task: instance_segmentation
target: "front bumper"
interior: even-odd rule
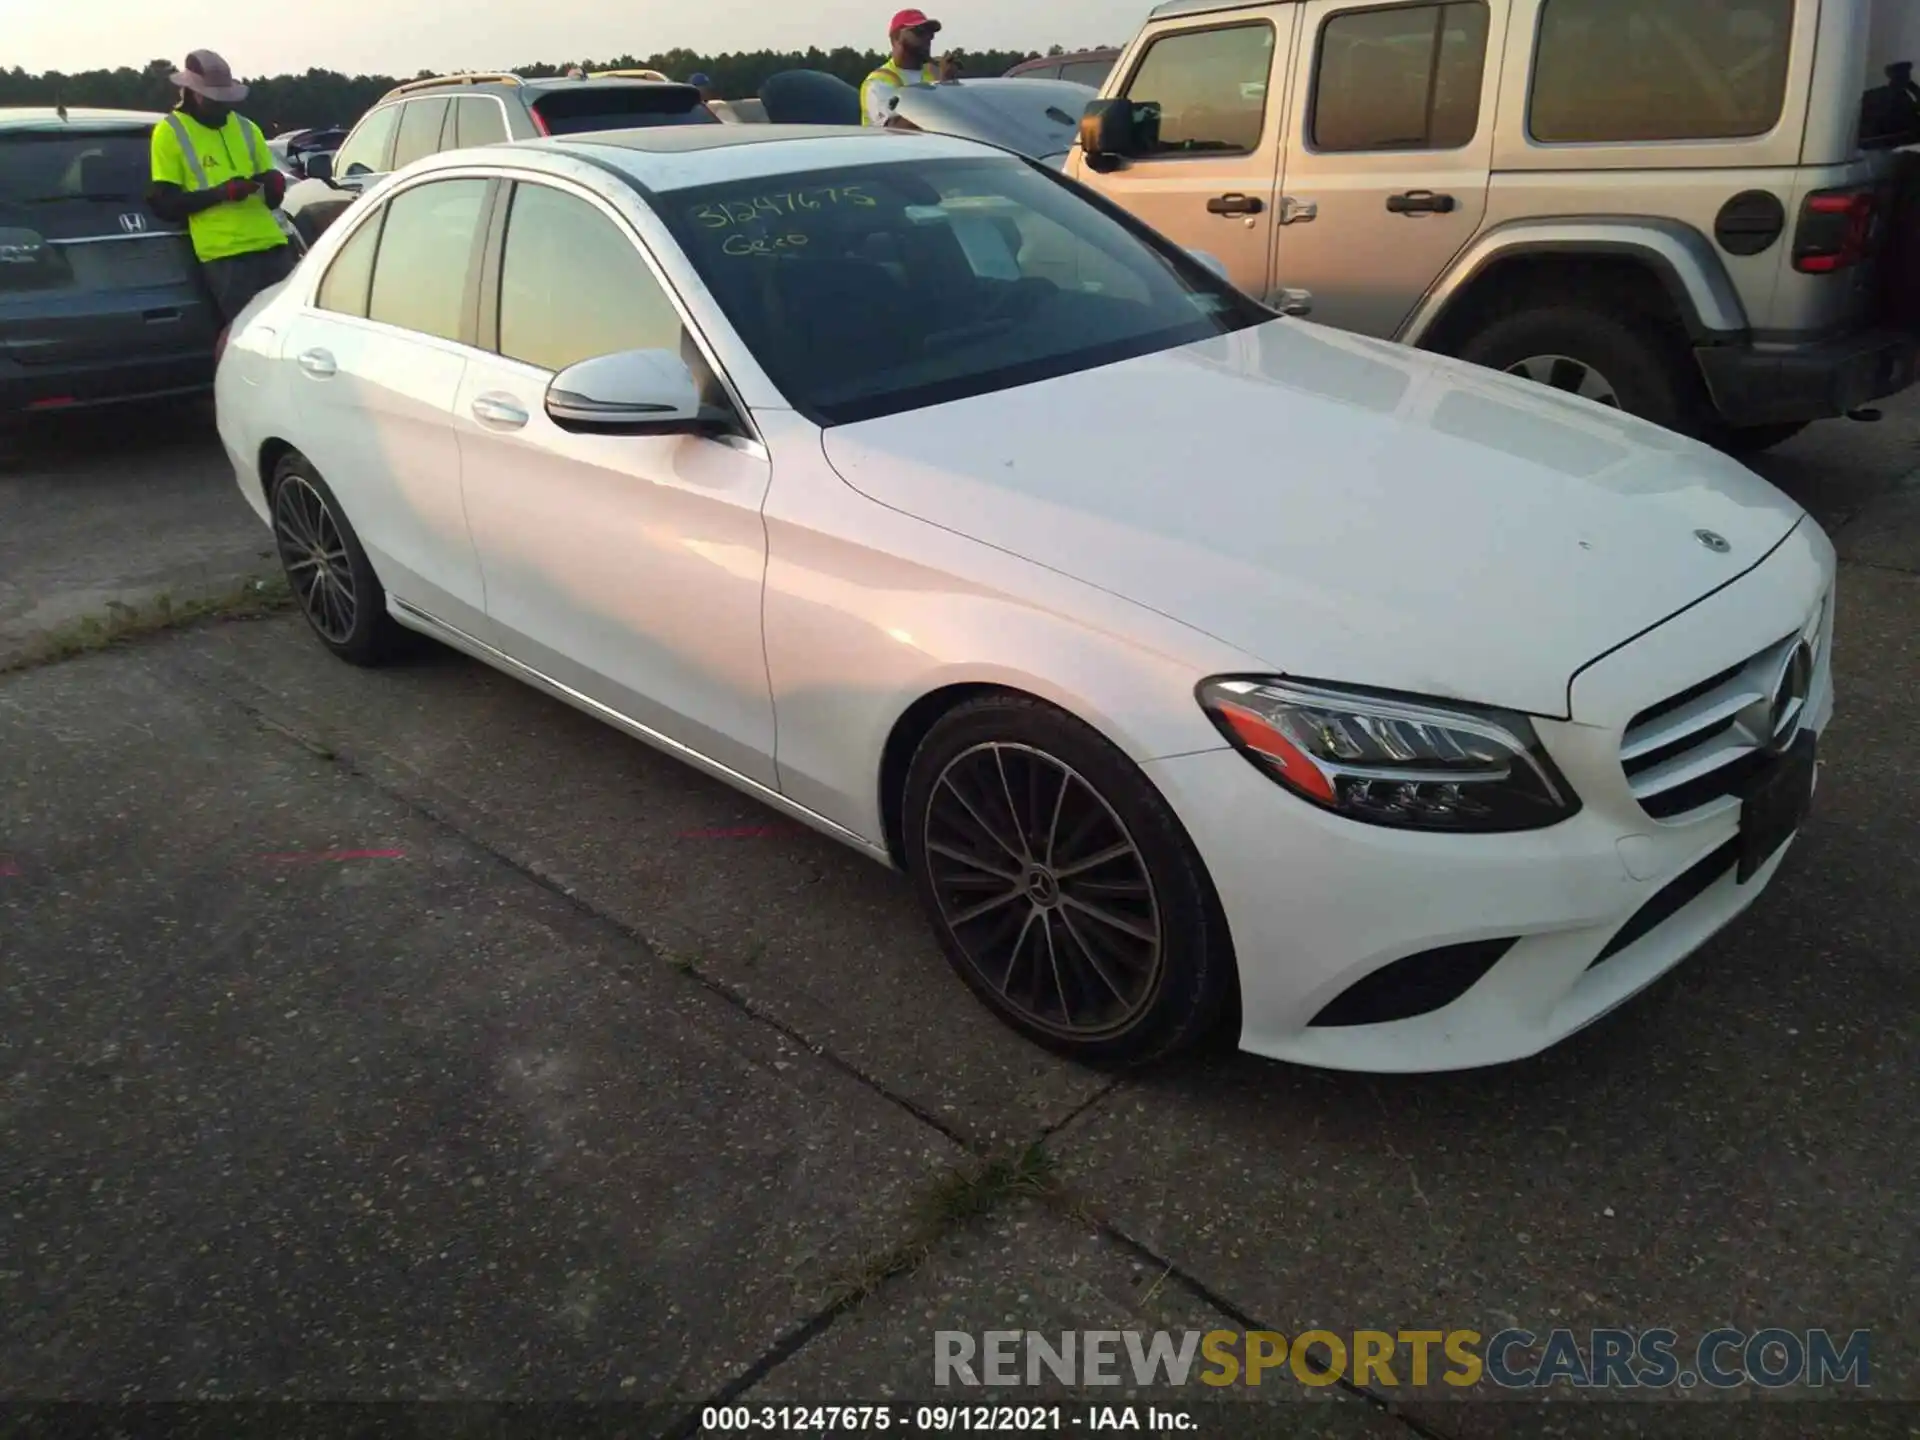
[[[66,365],[25,366],[0,360],[0,415],[73,409],[208,391],[214,380],[214,360],[210,350],[113,360],[92,360]]]
[[[1750,905],[1777,871],[1791,842],[1741,885],[1730,857],[1740,826],[1740,804],[1731,800],[1670,821],[1653,820],[1634,797],[1620,761],[1621,737],[1633,715],[1808,623],[1832,588],[1833,547],[1809,521],[1750,575],[1580,673],[1573,692],[1574,721],[1535,721],[1544,743],[1584,803],[1579,815],[1547,830],[1508,835],[1447,837],[1348,822],[1296,800],[1230,749],[1152,761],[1146,768],[1188,828],[1215,883],[1235,946],[1241,990],[1242,1049],[1273,1058],[1335,1069],[1426,1073],[1508,1062],[1536,1054],[1598,1019],[1676,965]],[[1363,982],[1408,957],[1509,939],[1512,943],[1457,997],[1416,1014],[1377,1023],[1328,1023]],[[1829,641],[1821,650],[1801,728],[1823,732],[1833,709]]]
[[[1765,346],[1750,344],[1699,347],[1695,352],[1716,410],[1728,424],[1738,427],[1793,423],[1838,417],[1910,387],[1915,381],[1920,335],[1898,330],[1874,330],[1804,346]]]

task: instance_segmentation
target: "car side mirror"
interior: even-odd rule
[[[1080,143],[1091,169],[1104,173],[1121,168],[1128,160],[1151,150],[1157,142],[1159,122],[1158,104],[1134,102],[1124,97],[1092,101],[1083,111],[1079,133]]]
[[[330,186],[334,184],[333,165],[333,156],[326,154],[316,154],[301,160],[293,162],[306,178],[320,181]]]
[[[620,352],[581,361],[559,372],[548,388],[545,404],[548,416],[564,429],[650,435],[711,434],[725,430],[729,419],[720,409],[702,404],[699,386],[686,362],[674,351],[655,349]]]

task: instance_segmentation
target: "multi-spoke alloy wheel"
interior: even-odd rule
[[[1534,355],[1522,359],[1507,367],[1508,373],[1615,408],[1621,407],[1618,392],[1610,380],[1596,368],[1581,361],[1562,355]]]
[[[357,665],[377,665],[400,649],[404,633],[388,613],[386,595],[349,520],[329,486],[301,454],[289,451],[276,463],[268,493],[268,507],[278,553],[290,587],[315,635],[335,655]]]
[[[969,988],[1014,1028],[1039,1042],[1088,1062],[1140,1064],[1174,1053],[1209,1033],[1232,992],[1233,960],[1217,902],[1192,842],[1158,790],[1123,752],[1070,714],[1027,696],[994,693],[963,703],[939,719],[914,752],[900,797],[904,859],[947,957]]]
[[[925,820],[928,863],[942,918],[981,977],[1036,1026],[1067,1036],[1101,1036],[1126,1028],[1150,999],[1162,959],[1161,918],[1150,873],[1138,847],[1113,809],[1084,779],[1056,758],[1024,745],[988,743],[964,751],[941,771]]]
[[[275,494],[273,519],[280,557],[296,598],[316,632],[335,645],[346,645],[352,637],[358,613],[357,589],[341,529],[325,499],[302,475],[291,474],[284,477]]]

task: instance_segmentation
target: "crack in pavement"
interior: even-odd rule
[[[896,1092],[830,1048],[817,1043],[715,977],[669,959],[638,928],[602,910],[536,864],[523,862],[464,826],[442,806],[384,780],[358,761],[345,746],[280,719],[201,673],[193,681],[262,730],[284,738],[565,901],[580,914],[613,930],[651,960],[672,963],[715,996],[757,1023],[766,1026],[950,1141],[965,1155],[986,1160],[992,1152],[910,1099]],[[683,1440],[699,1433],[702,1410],[732,1402],[831,1329],[838,1319],[916,1274],[930,1256],[924,1254],[911,1264],[882,1276],[872,1288],[842,1294],[778,1338],[764,1352],[660,1433],[668,1440]],[[1114,1246],[1159,1268],[1163,1277],[1249,1330],[1272,1330],[1194,1276],[1094,1212],[1066,1186],[1059,1186],[1042,1197],[1042,1203],[1093,1229]],[[1387,1398],[1342,1376],[1336,1387],[1406,1427],[1421,1440],[1447,1440],[1446,1436],[1401,1411]],[[1033,1144],[1041,1144],[1112,1098],[1126,1083],[1117,1076],[1062,1117],[1042,1127]],[[1015,1201],[1011,1193],[993,1203],[996,1211]],[[955,1223],[945,1233],[955,1233],[967,1226]]]

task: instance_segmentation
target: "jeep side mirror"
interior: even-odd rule
[[[298,164],[306,178],[320,181],[329,185],[334,184],[333,169],[333,158],[330,154],[319,153],[304,158]]]
[[[1090,167],[1102,173],[1120,168],[1127,160],[1150,151],[1158,141],[1159,109],[1157,104],[1135,102],[1125,98],[1094,100],[1087,105],[1080,122],[1079,138]]]

